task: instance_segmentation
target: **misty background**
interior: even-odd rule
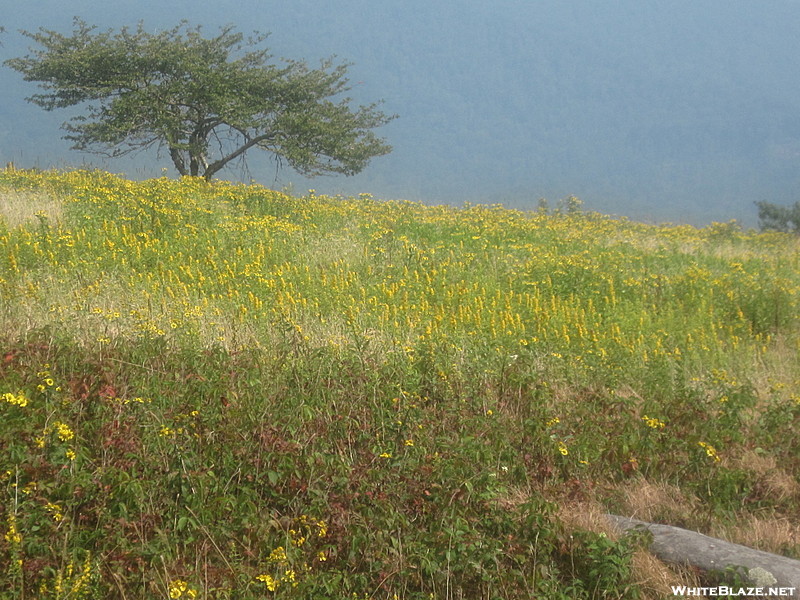
[[[349,72],[355,104],[384,99],[383,111],[400,117],[376,132],[394,146],[392,154],[376,158],[359,176],[305,179],[287,168],[278,171],[272,156],[248,152],[249,171],[226,169],[220,178],[254,180],[271,187],[331,194],[371,193],[378,198],[419,200],[428,203],[500,203],[513,208],[534,209],[543,196],[552,204],[572,194],[583,200],[585,209],[652,222],[686,222],[699,225],[733,219],[755,226],[757,199],[786,205],[800,198],[800,1],[673,0],[669,2],[576,0],[407,0],[400,2],[357,0],[221,0],[214,3],[180,0],[2,1],[1,59],[25,55],[33,42],[16,31],[44,28],[70,33],[74,15],[103,29],[144,24],[149,31],[171,28],[184,18],[212,35],[227,23],[244,32],[272,32],[267,42],[276,58],[306,59],[312,67],[331,55],[352,63]],[[39,89],[5,66],[0,69],[0,161],[22,167],[73,167],[91,165],[138,179],[175,173],[167,156],[152,152],[115,160],[69,150],[59,126],[76,111],[47,112],[23,100]]]

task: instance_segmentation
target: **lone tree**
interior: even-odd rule
[[[764,201],[758,201],[756,204],[758,208],[759,223],[762,230],[771,230],[790,233],[794,233],[800,235],[800,202],[796,202],[791,206],[786,206],[778,205]]]
[[[378,103],[351,109],[351,99],[343,96],[350,88],[345,74],[349,65],[326,60],[315,70],[302,61],[284,60],[278,65],[271,63],[268,49],[262,47],[266,34],[246,39],[231,26],[223,27],[215,37],[203,37],[200,27],[190,28],[185,21],[171,30],[153,34],[146,32],[141,22],[136,29],[99,31],[76,17],[72,34],[68,36],[41,27],[38,32],[22,32],[41,46],[26,56],[7,60],[5,64],[23,74],[25,80],[39,83],[44,92],[27,99],[47,110],[84,105],[88,114],[75,117],[63,124],[74,149],[116,156],[153,147],[165,148],[180,175],[202,176],[207,180],[253,147],[269,151],[299,172],[308,176],[337,173],[352,175],[364,169],[372,157],[387,154],[392,148],[371,131],[395,118],[378,110]]]

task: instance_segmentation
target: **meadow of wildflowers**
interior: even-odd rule
[[[318,196],[293,197],[258,186],[184,179],[135,182],[96,171],[0,171],[0,582],[0,598],[628,598],[659,597],[658,583],[642,580],[636,540],[608,538],[563,516],[570,506],[630,513],[636,489],[667,488],[674,502],[653,503],[652,517],[799,557],[800,533],[749,539],[741,523],[785,522],[800,509],[800,243],[795,236],[741,231],[733,222],[706,227],[651,226],[575,210],[523,212],[495,206],[428,206],[410,202]]]

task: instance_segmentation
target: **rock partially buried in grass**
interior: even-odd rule
[[[753,586],[770,587],[797,588],[796,593],[800,594],[800,561],[754,549],[707,536],[696,532],[668,525],[655,524],[616,515],[606,515],[615,526],[624,531],[642,529],[649,531],[654,538],[649,550],[664,562],[693,566],[707,572],[714,571],[721,572],[732,566],[737,567]]]

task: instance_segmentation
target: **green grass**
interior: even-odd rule
[[[0,401],[0,597],[7,598],[588,598],[656,598],[691,575],[646,563],[638,540],[608,536],[599,516],[604,510],[669,522],[800,558],[798,528],[765,526],[787,522],[800,508],[800,367],[800,248],[796,237],[740,231],[734,224],[654,227],[572,210],[551,214],[507,210],[498,206],[432,207],[370,198],[291,197],[257,186],[160,179],[135,183],[100,172],[38,172],[0,171]]]

